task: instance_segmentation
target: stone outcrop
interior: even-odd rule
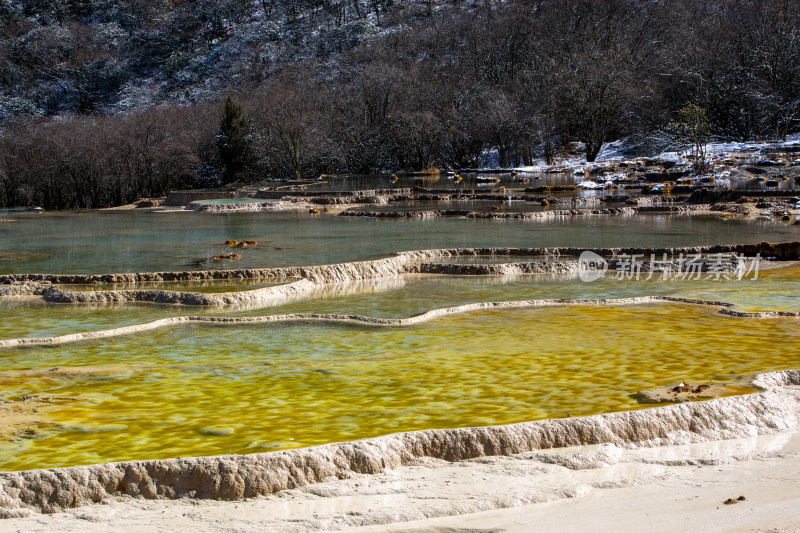
[[[746,437],[798,430],[800,424],[800,371],[793,370],[757,376],[753,383],[768,390],[757,394],[722,398],[705,402],[692,402],[636,411],[490,427],[432,430],[394,434],[366,440],[262,454],[112,463],[90,466],[0,474],[0,516],[8,518],[39,512],[49,513],[98,502],[110,496],[126,495],[149,499],[206,498],[222,500],[236,500],[309,485],[331,477],[346,478],[355,473],[377,473],[407,464],[419,458],[434,458],[452,462],[484,456],[508,455],[538,450],[590,444],[613,443],[619,445],[654,446]]]
[[[46,283],[23,281],[21,282],[14,282],[4,285],[0,285],[0,298],[5,297],[32,296],[41,296],[45,290],[51,286]]]

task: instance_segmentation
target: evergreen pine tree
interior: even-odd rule
[[[222,180],[223,184],[229,184],[241,178],[246,172],[250,164],[252,151],[248,120],[241,107],[234,102],[232,98],[228,97],[225,102],[224,113],[217,135],[216,142],[223,169]]]

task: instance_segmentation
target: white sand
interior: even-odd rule
[[[432,459],[375,475],[357,475],[347,480],[336,480],[239,502],[198,501],[194,500],[155,501],[121,498],[60,513],[0,521],[1,531],[241,531],[364,531],[464,532],[593,531],[800,531],[800,432],[733,440],[651,448],[621,448],[610,444],[527,453],[508,457],[492,457],[452,463]],[[734,505],[723,505],[724,500],[743,496],[747,499]]]

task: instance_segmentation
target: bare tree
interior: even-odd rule
[[[658,13],[653,7],[650,11],[627,0],[604,0],[600,2],[578,0],[570,3],[546,2],[540,21],[552,30],[540,40],[537,48],[540,55],[538,62],[560,100],[560,104],[571,124],[574,135],[586,145],[587,161],[594,161],[606,141],[619,125],[627,106],[642,97],[640,80],[645,77],[646,69],[659,40]]]
[[[267,85],[262,94],[252,100],[249,104],[254,107],[252,113],[262,161],[269,168],[279,168],[294,178],[302,178],[305,172],[314,171],[326,148],[326,137],[323,125],[325,113],[318,92],[304,89],[284,82]]]

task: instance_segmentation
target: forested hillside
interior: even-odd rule
[[[715,137],[734,139],[780,137],[797,130],[800,107],[800,0],[648,0],[233,0],[213,1],[0,0],[0,206],[37,204],[47,208],[94,207],[126,203],[141,196],[160,195],[172,187],[211,186],[227,181],[344,172],[369,172],[476,166],[488,151],[496,152],[500,166],[530,163],[534,157],[553,157],[571,141],[583,142],[590,161],[607,141],[634,134],[644,141],[669,125],[689,103],[702,111]],[[235,170],[225,163],[225,147],[231,135],[238,136],[241,149]],[[232,98],[235,130],[221,129],[225,97]]]
[[[261,81],[283,63],[322,58],[354,46],[394,24],[390,0],[358,1],[271,0],[171,1],[43,0],[19,2],[4,0],[0,3],[0,77],[3,87],[3,115],[60,113],[66,111],[108,113],[170,101],[186,103],[210,98],[232,85]],[[417,16],[409,13],[409,23]]]

